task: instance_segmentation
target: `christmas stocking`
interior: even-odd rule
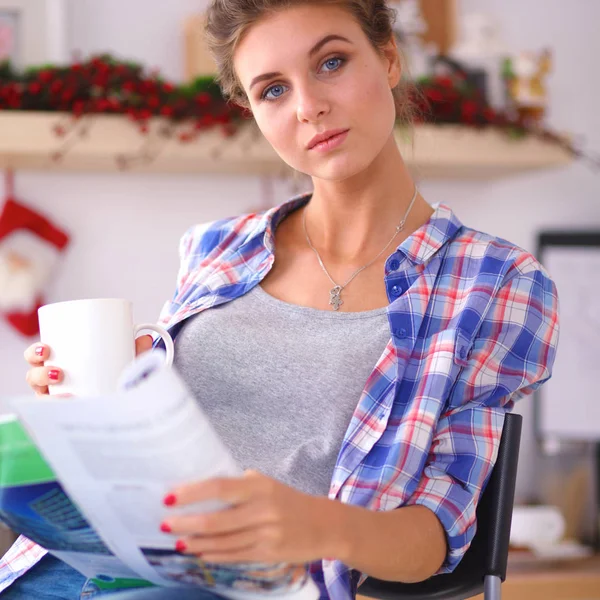
[[[24,336],[34,336],[39,332],[37,310],[43,303],[43,292],[62,252],[67,247],[69,236],[40,214],[9,197],[0,212],[0,312],[11,325]]]

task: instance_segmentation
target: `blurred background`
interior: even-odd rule
[[[226,108],[211,80],[213,72],[201,40],[202,0],[0,0],[0,85],[0,195],[0,306],[0,395],[27,393],[23,350],[37,338],[36,303],[88,297],[124,297],[134,302],[136,322],[153,321],[174,290],[179,238],[190,225],[274,206],[310,186],[310,181],[287,170],[240,111]],[[596,383],[600,342],[600,210],[598,80],[600,1],[584,0],[404,0],[392,3],[398,9],[397,34],[410,69],[429,111],[415,126],[413,145],[399,126],[398,140],[428,202],[449,204],[465,224],[516,243],[540,258],[557,282],[564,316],[555,376],[537,397],[525,399],[516,408],[525,417],[517,489],[516,522],[523,523],[513,534],[515,563],[559,566],[567,578],[584,564],[600,574],[600,562],[589,555],[598,552],[600,535],[598,480],[600,436],[600,405]],[[103,95],[113,74],[120,90]],[[517,512],[536,505],[538,513]]]

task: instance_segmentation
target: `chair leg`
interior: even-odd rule
[[[484,600],[501,600],[501,589],[502,581],[500,577],[488,575],[484,579]]]

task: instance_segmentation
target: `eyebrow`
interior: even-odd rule
[[[312,49],[308,53],[310,57],[317,53],[321,48],[331,41],[337,40],[346,42],[352,44],[350,40],[343,36],[335,34],[331,34],[326,36],[314,45]],[[268,80],[274,77],[282,76],[281,72],[270,72],[258,76],[253,79],[249,87],[250,91],[254,85],[262,81]]]

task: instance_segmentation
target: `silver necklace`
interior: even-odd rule
[[[328,272],[318,252],[311,242],[306,229],[306,205],[303,211],[303,226],[306,238],[310,248],[314,251],[323,270],[334,286],[330,291],[330,296],[329,303],[333,308],[334,311],[338,311],[343,302],[341,298],[341,292],[358,274],[375,262],[388,247],[399,233],[404,229],[406,222],[408,216],[418,195],[418,190],[415,185],[415,191],[404,217],[400,223],[396,228],[393,236],[380,253],[371,261],[359,269],[342,285],[337,284],[332,278]]]

